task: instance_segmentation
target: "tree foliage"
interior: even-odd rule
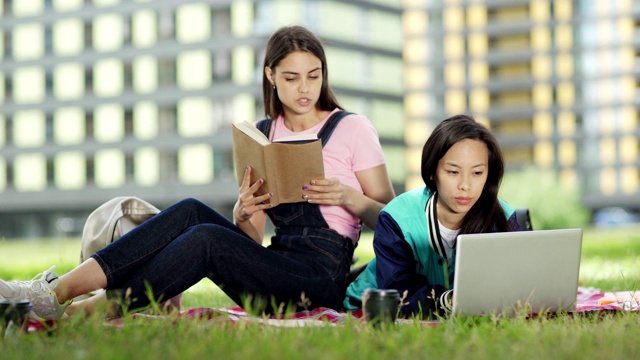
[[[553,170],[533,167],[526,167],[519,171],[505,173],[499,196],[515,208],[529,208],[533,228],[537,230],[550,229],[585,227],[591,222],[591,212],[580,201],[580,187],[563,184],[559,181],[558,176]]]

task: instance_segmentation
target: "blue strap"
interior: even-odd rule
[[[327,121],[318,134],[318,138],[321,139],[322,145],[324,147],[328,141],[339,122],[346,116],[352,114],[352,113],[341,110],[333,114]],[[256,127],[259,130],[269,138],[272,120],[270,119],[264,119],[257,122]]]
[[[271,125],[272,121],[271,119],[264,119],[257,122],[256,127],[259,130],[268,138],[269,138]]]
[[[352,114],[352,113],[340,110],[342,111],[335,112],[330,119],[329,118],[318,134],[318,138],[321,138],[323,148],[328,141],[339,122],[346,116]]]

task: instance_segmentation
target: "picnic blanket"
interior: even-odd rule
[[[342,325],[347,321],[364,323],[362,310],[347,312],[322,307],[298,312],[281,317],[258,317],[250,315],[242,307],[204,308],[194,308],[182,311],[177,316],[161,315],[155,315],[144,313],[136,313],[129,315],[131,319],[164,320],[187,319],[198,319],[209,322],[227,321],[234,323],[249,323],[280,327],[336,326]],[[596,312],[640,311],[640,291],[601,292],[600,289],[580,287],[578,291],[575,313],[580,314]],[[27,332],[31,332],[54,329],[57,322],[62,320],[43,320],[29,317],[23,329]],[[115,327],[123,327],[127,322],[125,318],[106,320],[105,325]],[[436,326],[441,322],[435,321],[421,321],[427,326]],[[398,319],[397,324],[416,322],[414,320],[404,319]]]
[[[578,293],[575,312],[579,313],[583,312],[600,311],[640,311],[640,291],[631,290],[627,291],[607,292],[601,292],[600,290],[593,288],[579,288]]]

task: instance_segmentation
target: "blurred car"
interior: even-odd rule
[[[601,209],[596,212],[593,218],[593,222],[595,226],[600,227],[616,227],[629,225],[634,224],[640,222],[640,215],[632,213],[621,207],[607,207]]]

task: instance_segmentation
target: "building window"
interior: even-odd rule
[[[84,69],[84,88],[87,95],[89,96],[93,94],[93,69],[90,65]]]
[[[95,162],[93,157],[88,157],[86,163],[86,175],[87,183],[95,185],[95,175],[94,177],[95,171]]]
[[[53,50],[53,32],[51,26],[46,26],[45,28],[44,41],[45,53],[51,53]]]
[[[90,110],[86,112],[85,121],[86,136],[88,140],[89,139],[95,140],[94,133],[94,119],[93,110]]]
[[[203,49],[201,50],[194,50],[183,52],[177,56],[176,63],[176,82],[181,89],[188,90],[203,89],[209,87],[211,84],[211,78],[203,75],[204,74],[211,74],[212,65],[209,51]]]
[[[175,31],[174,27],[175,17],[174,13],[170,10],[162,10],[159,14],[159,21],[158,28],[160,37],[162,40],[173,39],[175,36]]]
[[[229,9],[212,9],[211,18],[211,28],[212,34],[214,34],[218,37],[226,37],[231,35],[231,17]]]
[[[205,3],[196,4],[187,4],[181,5],[176,8],[176,20],[175,24],[176,38],[180,43],[191,43],[202,42],[208,39],[211,35],[211,22],[209,8],[208,10],[209,5]]]
[[[4,100],[5,102],[9,102],[13,100],[12,91],[13,87],[12,83],[12,79],[11,75],[8,75],[4,80]]]
[[[124,109],[124,136],[126,137],[133,136],[134,132],[133,109],[129,108],[125,108],[127,109]]]
[[[160,87],[169,86],[175,86],[176,82],[176,67],[174,59],[160,59],[158,65],[158,79]]]
[[[161,106],[159,112],[159,134],[175,134],[176,130],[176,106]]]
[[[142,10],[133,14],[130,20],[131,34],[131,43],[138,47],[147,47],[153,45],[157,41],[159,33],[158,24],[158,18],[156,13],[152,10]]]
[[[193,144],[189,145],[185,145],[178,150],[178,174],[181,184],[197,185],[206,184],[212,181],[213,177],[213,151],[210,145],[204,144]]]
[[[125,69],[126,71],[130,71],[132,76],[131,85],[134,91],[146,94],[155,92],[158,88],[158,72],[159,74],[158,65],[158,59],[153,56],[141,56],[134,59],[130,66],[129,70]],[[173,75],[171,75],[172,79]]]
[[[46,180],[47,184],[53,184],[55,180],[54,177],[54,168],[55,168],[53,159],[47,159],[46,162]]]
[[[125,157],[125,178],[127,183],[135,181],[134,180],[135,172],[134,159],[132,154],[126,154]]]
[[[84,25],[84,37],[85,47],[90,50],[93,46],[93,25],[89,19]]]
[[[14,189],[15,189],[14,182],[13,180],[15,175],[14,167],[14,163],[8,162],[6,164],[6,169],[5,178],[4,180],[7,186],[7,188]]]
[[[133,88],[133,66],[131,61],[126,61],[123,65],[123,89],[125,90],[129,90]]]
[[[123,20],[120,15],[114,14],[104,14],[96,17],[93,21],[93,46],[97,51],[104,52],[114,51],[121,48],[123,43]]]
[[[53,114],[49,113],[48,112],[45,116],[45,141],[46,143],[51,142],[53,142],[54,138],[54,123]]]
[[[212,76],[214,81],[220,80],[227,81],[231,80],[231,54],[229,51],[221,49],[216,51],[212,55]]]

